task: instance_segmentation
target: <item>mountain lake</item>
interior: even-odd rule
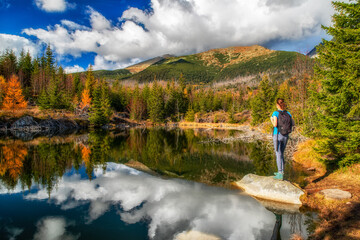
[[[312,233],[316,220],[316,214],[310,211],[284,212],[271,211],[253,198],[234,188],[231,183],[250,173],[261,175],[272,175],[276,168],[271,142],[261,141],[248,142],[236,141],[225,143],[208,140],[220,137],[232,136],[236,138],[242,132],[233,130],[193,129],[176,129],[153,128],[147,129],[133,128],[125,131],[113,132],[94,132],[52,137],[39,137],[24,141],[19,139],[4,137],[0,139],[0,233],[1,239],[181,239],[195,239],[190,236],[200,236],[204,239],[288,239],[295,233],[305,238]],[[286,163],[286,179],[302,184],[307,174],[294,164]]]

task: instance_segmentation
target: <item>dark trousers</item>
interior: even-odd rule
[[[276,160],[278,171],[279,172],[283,174],[284,172],[285,161],[284,158],[284,154],[288,139],[288,135],[285,135],[285,136],[280,133],[276,134],[278,135],[273,135],[274,148],[275,150],[276,156]]]

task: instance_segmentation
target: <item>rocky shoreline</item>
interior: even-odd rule
[[[52,136],[70,134],[82,129],[86,129],[86,125],[81,124],[73,120],[62,118],[64,119],[54,119],[50,118],[46,119],[37,119],[30,116],[26,116],[18,119],[14,119],[13,121],[0,121],[0,135],[7,136],[13,136],[25,140],[30,140],[37,136]]]
[[[28,141],[40,136],[45,136],[49,137],[72,134],[80,131],[89,129],[90,125],[89,121],[86,119],[72,119],[64,117],[62,118],[52,118],[42,119],[31,116],[25,116],[20,118],[14,118],[0,119],[0,136],[10,137],[14,137],[19,139]],[[108,130],[122,130],[130,128],[145,125],[142,124],[131,122],[126,119],[122,118],[114,117],[109,124],[102,126],[101,129]]]

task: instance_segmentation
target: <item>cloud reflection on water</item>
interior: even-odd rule
[[[70,226],[75,224],[68,222],[62,217],[46,217],[42,219],[37,223],[37,231],[34,236],[34,240],[75,240],[79,238],[81,234],[74,235],[66,231],[66,227]]]
[[[90,203],[89,212],[87,218],[89,224],[101,216],[113,205],[119,208],[118,213],[123,221],[130,224],[145,220],[149,222],[148,236],[152,239],[172,239],[178,233],[189,230],[194,230],[218,236],[223,239],[267,239],[271,236],[275,221],[274,215],[252,198],[233,191],[178,179],[163,179],[143,173],[120,164],[108,163],[105,173],[101,168],[96,169],[94,174],[96,178],[91,181],[83,179],[78,175],[64,176],[57,186],[56,190],[52,192],[50,200],[64,209],[69,209],[84,204]],[[48,199],[48,194],[45,188],[27,195],[26,199]]]

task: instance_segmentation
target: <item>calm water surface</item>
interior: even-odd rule
[[[281,239],[289,239],[291,234],[297,233],[305,237],[312,231],[312,213],[287,213],[279,215],[268,210],[252,198],[230,188],[230,183],[249,173],[264,175],[271,175],[276,168],[271,146],[263,142],[219,144],[209,143],[208,138],[242,134],[236,131],[196,130],[132,129],[126,132],[110,133],[100,132],[62,137],[38,138],[28,141],[23,141],[16,139],[0,139],[0,239],[175,239],[189,231],[199,232],[223,239]],[[294,167],[287,166],[288,170],[287,174],[291,180],[301,183],[305,174]]]

